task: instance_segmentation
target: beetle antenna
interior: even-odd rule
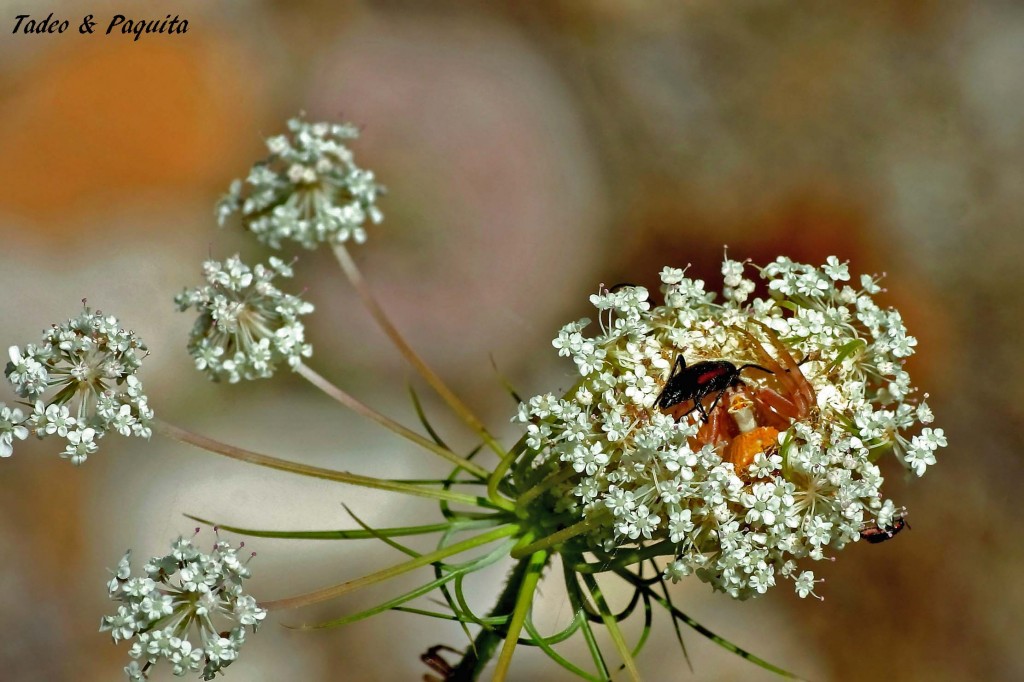
[[[771,370],[759,365],[755,364],[744,364],[737,369],[737,374],[742,371],[749,368],[757,369],[770,374],[774,374],[774,371]]]

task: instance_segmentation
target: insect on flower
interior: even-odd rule
[[[905,519],[905,510],[900,510],[893,516],[891,525],[881,527],[876,523],[872,525],[868,525],[860,531],[861,538],[872,544],[880,543],[888,540],[892,538],[904,528],[909,526]]]
[[[718,402],[727,389],[740,383],[740,373],[747,369],[757,369],[770,374],[775,372],[756,364],[745,364],[738,367],[728,360],[706,360],[687,367],[684,356],[680,353],[676,358],[672,371],[657,400],[657,406],[663,410],[668,410],[682,403],[692,401],[694,406],[681,414],[676,415],[677,420],[696,410],[701,414],[703,420],[706,424],[709,419],[708,413],[714,410]],[[705,410],[702,401],[711,394],[716,394],[709,409]]]

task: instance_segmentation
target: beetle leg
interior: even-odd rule
[[[686,367],[685,359],[682,353],[677,354],[677,355],[671,371],[663,386],[662,390],[657,397],[655,404],[660,406],[664,394],[672,380]]]
[[[700,397],[694,399],[695,408],[700,414],[705,424],[709,421],[709,417],[706,411],[701,402]]]
[[[728,388],[727,387],[719,391],[712,403],[709,411],[713,411],[721,398]]]

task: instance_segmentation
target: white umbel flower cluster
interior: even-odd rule
[[[170,664],[175,675],[182,676],[189,672],[201,672],[203,680],[210,680],[236,659],[248,625],[254,633],[266,614],[253,597],[244,593],[241,582],[252,574],[237,556],[237,550],[224,541],[218,541],[210,554],[204,554],[187,539],[179,537],[172,545],[172,552],[162,557],[154,557],[144,566],[145,576],[131,576],[130,551],[125,554],[108,586],[110,598],[120,603],[116,615],[102,617],[100,631],[110,631],[114,641],[133,640],[129,653],[133,661],[124,669],[130,682],[147,679],[151,668],[162,659]],[[188,638],[193,634],[199,635],[195,642]]]
[[[362,244],[366,239],[365,223],[379,224],[383,217],[376,205],[376,197],[384,189],[376,183],[372,172],[358,167],[346,143],[360,135],[356,126],[322,123],[310,123],[297,118],[287,121],[290,134],[271,137],[266,143],[271,155],[253,167],[245,181],[235,180],[217,208],[218,218],[221,225],[234,213],[240,213],[243,225],[271,247],[280,248],[282,241],[293,240],[310,249],[321,243],[340,244],[351,240]]]
[[[591,296],[600,320],[599,334],[584,336],[587,319],[563,327],[553,345],[578,365],[579,381],[566,396],[538,395],[522,405],[517,420],[527,425],[528,461],[537,474],[559,482],[553,489],[555,510],[600,519],[588,539],[594,549],[611,555],[625,547],[643,547],[670,559],[664,573],[674,580],[692,573],[736,599],[767,592],[779,576],[791,578],[799,595],[813,594],[814,574],[797,571],[796,559],[819,559],[859,538],[865,529],[889,531],[903,513],[881,495],[882,476],[875,460],[890,451],[906,467],[920,476],[935,461],[933,451],[946,444],[942,429],[915,429],[933,419],[926,402],[917,399],[902,362],[916,346],[896,310],[880,308],[871,297],[881,290],[874,279],[864,276],[858,289],[850,285],[847,266],[833,257],[820,269],[781,258],[758,272],[771,296],[747,301],[758,287],[742,263],[725,259],[723,302],[679,269],[665,268],[661,274],[664,305],[651,306],[646,288],[627,286]],[[557,476],[567,466],[574,474]]]
[[[135,334],[120,327],[117,319],[86,307],[80,315],[45,331],[41,343],[10,347],[5,373],[18,395],[26,400],[33,411],[22,420],[22,411],[0,404],[0,456],[10,456],[12,438],[24,438],[29,432],[40,438],[56,436],[67,440],[62,456],[78,466],[97,450],[97,441],[109,431],[115,431],[124,436],[150,437],[153,413],[136,374],[147,351],[145,345]]]
[[[242,379],[269,378],[274,372],[278,364],[284,362],[294,368],[300,363],[302,358],[312,356],[312,346],[304,341],[304,326],[298,318],[313,311],[313,305],[276,288],[272,282],[278,276],[289,277],[293,275],[291,267],[280,259],[272,257],[266,266],[259,263],[251,269],[236,254],[223,262],[207,261],[202,266],[208,285],[185,290],[174,299],[181,312],[193,307],[201,313],[191,333],[188,349],[197,367],[215,381],[224,380],[234,383]]]

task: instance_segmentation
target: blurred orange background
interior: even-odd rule
[[[721,253],[762,263],[782,254],[817,264],[834,253],[856,272],[886,272],[887,303],[898,307],[920,344],[907,368],[930,400],[951,444],[923,481],[889,469],[889,493],[909,508],[913,530],[882,546],[853,545],[833,564],[816,566],[826,601],[800,600],[784,588],[752,602],[736,604],[694,580],[677,585],[677,602],[711,629],[781,666],[812,680],[1024,680],[1019,501],[1024,403],[1021,200],[1024,185],[1024,8],[1014,3],[946,1],[791,4],[752,2],[280,2],[173,2],[154,8],[105,2],[5,3],[0,36],[0,347],[33,341],[44,327],[77,313],[82,297],[140,333],[153,352],[141,374],[154,407],[162,418],[254,449],[360,473],[409,477],[443,469],[425,455],[334,406],[294,377],[230,387],[211,385],[193,370],[183,345],[192,320],[173,312],[172,295],[198,282],[200,261],[235,253],[257,260],[268,253],[235,228],[217,229],[212,205],[265,151],[261,141],[302,110],[312,119],[351,120],[365,131],[354,153],[390,190],[381,202],[386,218],[356,254],[380,298],[415,347],[507,438],[512,410],[489,359],[526,395],[563,387],[573,368],[559,361],[549,342],[561,324],[589,313],[587,299],[601,281],[654,285],[661,266],[685,266],[717,288]],[[108,611],[104,582],[127,546],[141,562],[193,527],[183,512],[268,529],[352,527],[342,501],[370,523],[396,524],[423,516],[426,508],[351,489],[255,470],[155,438],[149,445],[112,438],[79,470],[58,458],[51,441],[18,443],[13,457],[0,463],[0,678],[25,681],[117,680],[128,653],[95,630]],[[327,605],[314,613],[278,615],[250,640],[228,675],[233,681],[418,679],[426,670],[417,657],[432,644],[465,645],[459,629],[393,612],[338,630],[305,634],[280,627],[339,615],[373,603],[369,593]],[[388,414],[415,422],[405,387],[412,375],[362,310],[328,254],[302,252],[296,284],[319,308],[307,331],[315,347],[313,366]],[[252,540],[255,594],[271,599],[334,583],[397,560],[393,551],[378,545]],[[759,680],[773,677],[688,632],[691,674],[665,621],[639,662],[648,679]],[[88,13],[188,18],[186,35],[11,35],[15,14],[52,11],[73,21]],[[567,679],[554,664],[527,653],[514,668],[517,680]],[[473,586],[483,600],[496,584]]]

